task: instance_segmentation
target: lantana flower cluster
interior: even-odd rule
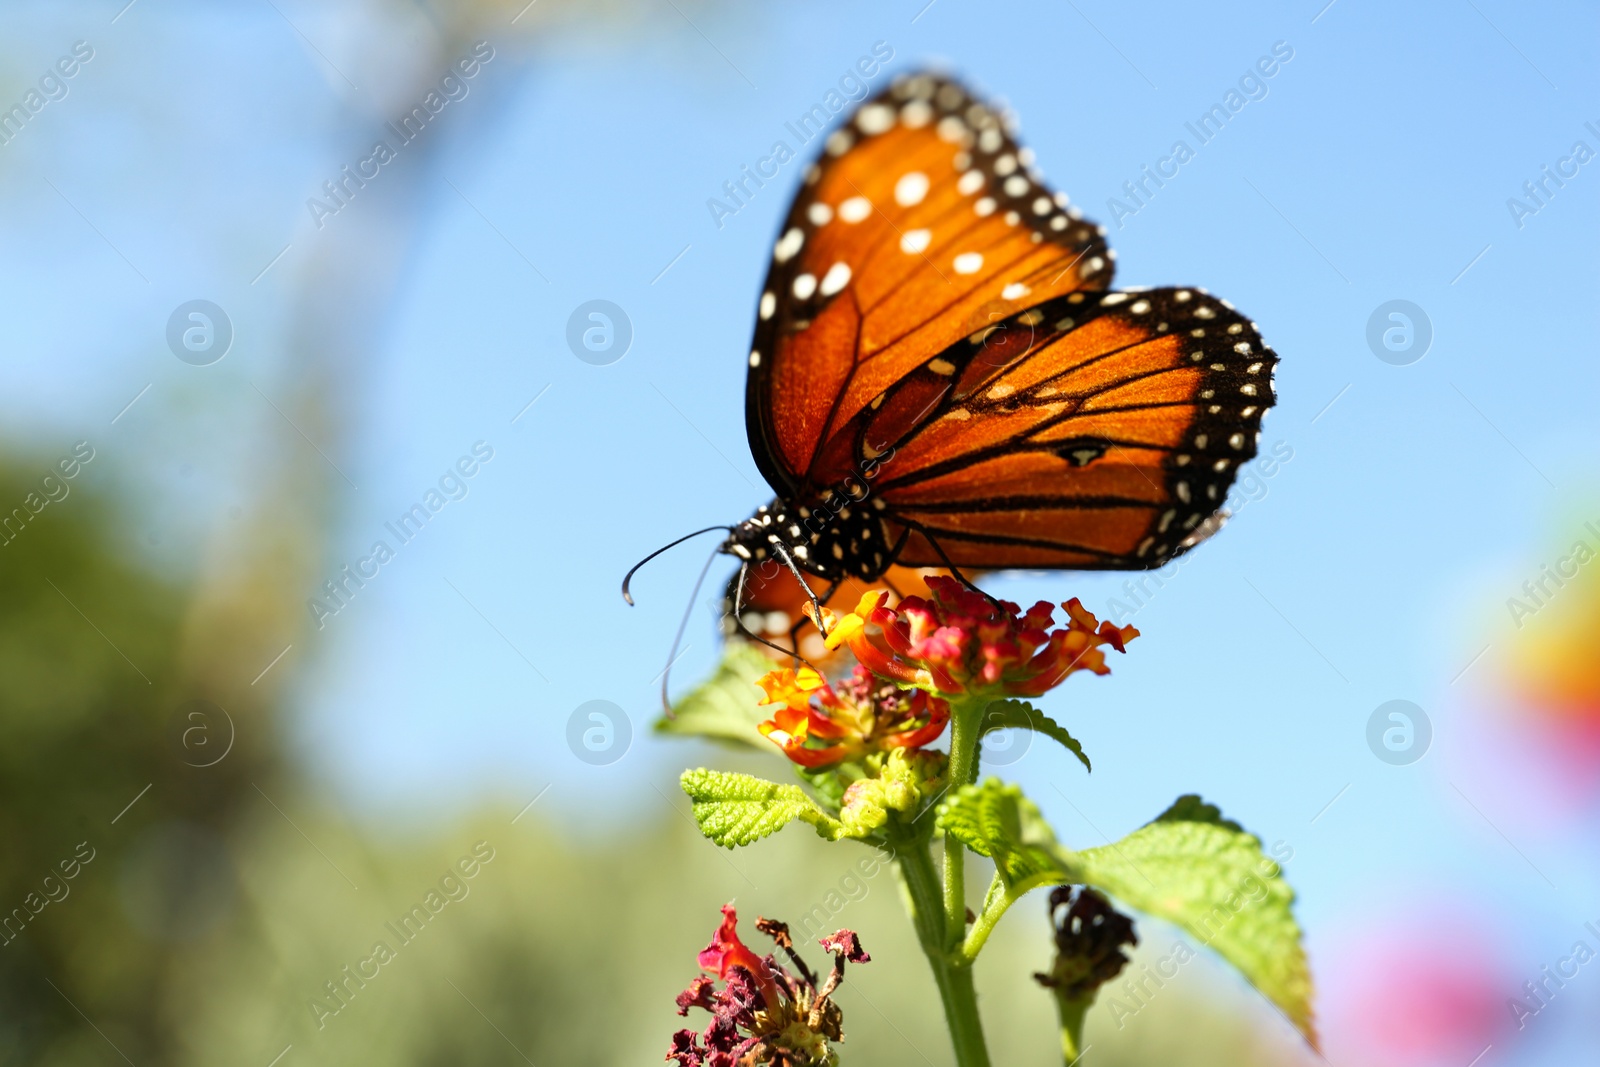
[[[1067,624],[1056,629],[1054,606],[1041,600],[1025,613],[1015,603],[993,600],[950,577],[927,577],[930,597],[906,596],[891,608],[887,590],[865,593],[853,612],[839,617],[826,608],[812,614],[830,649],[847,648],[860,664],[840,682],[830,684],[812,667],[773,670],[758,681],[775,713],[758,728],[795,763],[814,770],[898,749],[913,751],[939,738],[951,716],[951,699],[1038,697],[1080,670],[1106,675],[1105,647],[1121,652],[1139,631],[1099,620],[1076,597],[1063,604]]]
[[[938,738],[949,719],[949,702],[921,690],[908,691],[880,680],[862,665],[833,686],[810,666],[772,671],[757,681],[767,697],[765,704],[779,706],[770,719],[758,726],[762,734],[779,745],[792,761],[811,770],[897,748],[917,749]]]
[[[864,594],[855,611],[827,626],[826,643],[831,649],[845,644],[860,663],[879,676],[903,685],[951,696],[1036,697],[1062,683],[1071,674],[1082,669],[1101,675],[1109,673],[1103,649],[1106,645],[1121,653],[1138,632],[1135,628],[1100,621],[1076,597],[1061,605],[1067,614],[1066,626],[1055,630],[1054,607],[1041,600],[1024,614],[1015,603],[994,600],[954,579],[934,575],[926,580],[931,598],[908,596],[892,609],[885,591]],[[882,637],[874,641],[868,625],[878,627]]]
[[[686,1016],[693,1006],[709,1012],[713,1018],[703,1032],[679,1029],[665,1058],[682,1067],[833,1067],[838,1059],[831,1045],[842,1040],[842,1013],[831,997],[843,979],[845,964],[870,962],[855,933],[844,928],[818,941],[834,960],[832,969],[821,982],[795,949],[786,923],[758,918],[757,929],[768,935],[796,968],[792,974],[771,955],[760,957],[738,937],[736,908],[730,903],[722,908],[724,917],[709,946],[698,955],[698,965],[716,977],[699,976],[677,997],[678,1014]]]

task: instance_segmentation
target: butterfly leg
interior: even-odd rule
[[[791,656],[797,660],[803,660],[799,655],[797,641],[791,649],[786,649],[767,639],[756,634],[747,628],[742,619],[743,598],[749,566],[748,562],[741,563],[732,612],[734,625],[738,632],[748,639],[777,651],[786,656]]]
[[[810,620],[803,616],[790,627],[789,636],[795,650],[797,660],[800,640],[800,631]],[[840,585],[840,581],[833,581],[818,599],[824,605],[828,604]]]
[[[957,566],[952,562],[937,539],[925,528],[919,525],[908,523],[908,527],[920,533],[929,544],[952,575],[965,586],[981,595],[998,610],[1005,611],[1000,602],[986,591],[977,586],[961,572]]]
[[[822,620],[822,604],[818,599],[795,562],[789,548],[780,541],[774,540],[772,544],[773,552],[788,568],[800,584],[808,598],[817,620]],[[832,591],[830,586],[830,596]]]

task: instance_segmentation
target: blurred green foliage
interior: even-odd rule
[[[701,840],[675,790],[636,828],[598,843],[575,842],[528,813],[489,808],[447,825],[362,825],[347,817],[286,760],[282,732],[287,664],[251,684],[290,628],[280,589],[303,551],[285,529],[178,584],[154,573],[127,548],[132,522],[86,480],[0,549],[0,709],[7,743],[0,747],[0,908],[22,908],[0,948],[0,1065],[101,1065],[300,1064],[610,1064],[659,1062],[677,1019],[671,999],[689,980],[723,901],[736,897],[751,921],[757,914],[857,928],[875,959],[845,984],[846,1062],[949,1064],[940,1012],[888,869],[866,880],[852,866],[867,852],[791,832],[730,855]],[[1266,1013],[1241,990],[1220,1010],[1193,996],[1223,972],[1196,963],[1120,1029],[1102,1012],[1089,1023],[1099,1064],[1260,1064],[1289,1062],[1294,1044],[1286,1026],[1262,1049],[1253,1035]],[[1056,1049],[1050,999],[1028,976],[1048,964],[1049,936],[1041,896],[1034,924],[1021,912],[979,964],[997,1063],[1050,1063]],[[0,469],[0,501],[22,501],[36,477],[31,460]],[[211,700],[227,718],[197,724],[186,712],[189,700]],[[684,763],[729,762],[726,753],[683,744]],[[391,926],[420,906],[405,944]],[[65,874],[83,842],[93,858]],[[1175,935],[1160,927],[1149,935],[1161,947]],[[381,940],[393,958],[371,962]]]

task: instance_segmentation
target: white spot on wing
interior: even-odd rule
[[[879,134],[891,128],[894,124],[896,116],[893,108],[887,104],[877,103],[863,107],[856,117],[856,125],[864,133],[871,135]]]
[[[913,171],[902,176],[896,184],[894,194],[896,202],[903,207],[913,206],[923,200],[929,188],[929,180],[925,172]]]
[[[800,251],[804,242],[804,233],[797,227],[792,227],[776,243],[774,251],[774,257],[777,262],[782,263],[787,261]]]
[[[838,207],[838,216],[844,222],[853,224],[861,222],[869,216],[872,210],[871,203],[865,197],[857,195],[844,201]]]
[[[851,268],[843,262],[836,262],[829,269],[821,281],[819,288],[820,294],[825,297],[832,296],[842,290],[849,282],[851,275]]]
[[[932,119],[934,113],[932,108],[925,100],[913,100],[905,105],[901,110],[901,121],[908,128],[916,129],[926,126]]]

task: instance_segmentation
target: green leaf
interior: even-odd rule
[[[1259,840],[1194,795],[1183,796],[1158,818],[1114,844],[1074,852],[1060,845],[1036,808],[1018,789],[993,779],[962,788],[940,805],[936,825],[977,853],[994,859],[1003,895],[985,902],[985,929],[992,926],[999,913],[1032,888],[1055,883],[1088,884],[1107,893],[1125,905],[1176,924],[1216,951],[1276,1005],[1315,1047],[1310,978],[1299,929],[1291,910],[1294,894],[1282,877],[1278,864],[1264,854]]]
[[[655,724],[655,732],[680,736],[699,736],[773,753],[777,750],[757,729],[757,725],[769,716],[759,708],[762,695],[755,681],[773,668],[773,662],[746,642],[728,642],[722,661],[713,675],[681,699],[674,708],[675,718],[662,717]]]
[[[745,774],[696,769],[683,772],[680,785],[692,801],[694,817],[702,833],[716,844],[730,848],[748,844],[775,833],[795,819],[810,823],[824,839],[837,840],[844,832],[838,821],[827,814],[797,785],[774,783]]]
[[[1299,928],[1290,908],[1295,894],[1281,876],[1279,865],[1263,853],[1260,841],[1196,796],[1186,795],[1155,820],[1113,844],[1069,855],[1074,880],[1087,883],[1146,913],[1174,922],[1222,956],[1284,1013],[1315,1048],[1316,1040],[1311,1004],[1312,986]]]
[[[936,829],[955,838],[971,850],[994,861],[998,874],[1012,900],[1038,885],[1062,880],[1060,860],[1051,852],[1056,846],[1054,835],[1035,806],[1024,797],[1020,789],[991,778],[981,784],[964,786],[938,806]]]
[[[984,712],[980,737],[996,730],[1010,728],[1029,729],[1055,740],[1069,750],[1082,762],[1086,769],[1092,771],[1092,766],[1078,741],[1065,729],[1028,702],[1019,699],[1009,698],[991,703]]]

